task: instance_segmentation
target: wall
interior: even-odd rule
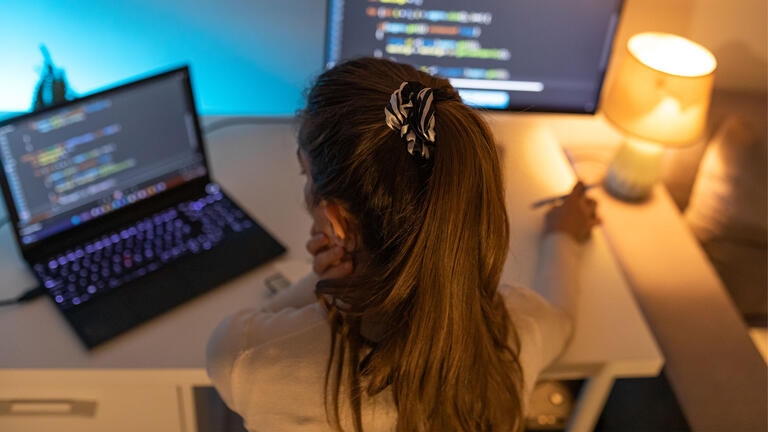
[[[184,62],[190,62],[199,108],[204,114],[292,114],[301,104],[302,92],[312,76],[322,69],[325,10],[325,0],[219,0],[3,0],[0,10],[0,111],[24,111],[29,109],[42,62],[38,44],[46,43],[56,64],[65,69],[71,86],[77,93],[84,93],[138,75]]]

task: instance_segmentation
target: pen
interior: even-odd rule
[[[570,194],[565,194],[559,196],[548,198],[542,199],[537,201],[532,204],[532,208],[535,209],[547,204],[549,204],[566,198]],[[585,190],[588,190],[592,188],[596,187],[600,185],[600,183],[594,183],[585,186]]]

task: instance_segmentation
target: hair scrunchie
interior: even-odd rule
[[[412,155],[419,156],[429,160],[434,150],[435,136],[435,125],[434,90],[414,81],[402,82],[399,88],[392,93],[389,104],[385,108],[385,123],[393,130],[400,133],[401,138],[405,138],[408,152]]]

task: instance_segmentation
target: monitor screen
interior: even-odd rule
[[[494,109],[595,113],[600,90],[620,12],[621,0],[577,0],[565,2],[558,0],[477,0],[470,2],[462,0],[370,0],[366,1],[330,0],[328,17],[327,66],[332,66],[342,60],[365,56],[381,57],[409,64],[432,74],[448,78],[468,105]]]
[[[22,245],[30,245],[52,235],[101,217],[206,174],[206,166],[197,131],[196,113],[189,89],[189,76],[185,68],[163,75],[96,94],[79,101],[73,101],[59,108],[4,121],[0,125],[0,158],[8,192],[18,220],[16,226]]]

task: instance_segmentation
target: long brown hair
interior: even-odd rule
[[[306,107],[300,114],[299,146],[309,157],[314,205],[324,200],[338,203],[354,221],[366,258],[360,258],[351,277],[319,281],[315,291],[329,310],[332,338],[325,383],[325,407],[330,425],[341,430],[339,414],[340,394],[344,387],[355,430],[362,431],[361,400],[391,387],[400,431],[506,431],[522,429],[522,375],[518,359],[519,343],[497,288],[507,252],[509,235],[499,160],[491,133],[479,115],[463,104],[448,81],[388,60],[365,58],[342,63],[320,75],[308,94]],[[384,106],[403,81],[416,81],[435,90],[436,134],[434,154],[428,161],[409,154],[401,137],[384,123]],[[378,334],[373,338],[365,336],[364,323],[378,323]]]

